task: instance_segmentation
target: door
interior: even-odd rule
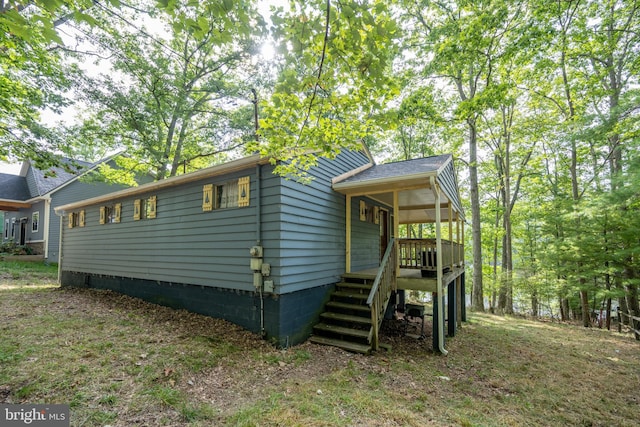
[[[19,244],[20,246],[24,246],[26,241],[27,221],[26,219],[21,219],[20,224],[20,229]]]
[[[379,213],[380,237],[380,260],[383,256],[387,249],[390,238],[389,217],[389,211],[380,208]]]

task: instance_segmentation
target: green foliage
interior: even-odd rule
[[[278,10],[272,17],[274,28],[273,35],[279,60],[283,63],[270,99],[261,103],[260,141],[250,148],[275,159],[287,161],[278,167],[280,173],[298,176],[317,162],[317,156],[335,157],[343,148],[357,148],[365,138],[380,131],[378,117],[388,103],[398,92],[397,83],[390,75],[392,62],[397,52],[397,42],[400,32],[386,2],[379,1],[357,2],[336,2],[316,0],[312,2],[292,2],[290,11]]]

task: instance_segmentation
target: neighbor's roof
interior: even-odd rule
[[[38,169],[32,164],[30,169],[37,187],[31,197],[35,197],[44,195],[54,190],[68,182],[74,179],[101,162],[98,162],[94,164],[82,161],[72,160],[68,158],[62,158],[60,166],[51,167],[44,170]]]
[[[23,176],[0,173],[0,199],[20,201],[28,200],[31,196],[25,179]]]

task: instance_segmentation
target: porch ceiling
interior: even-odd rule
[[[28,203],[20,202],[22,201],[4,200],[0,199],[0,211],[17,211],[20,209],[27,209],[31,207],[32,206]]]
[[[431,178],[436,178],[440,188],[441,221],[449,221],[449,204],[452,206],[452,220],[463,216],[457,196],[457,187],[453,186],[442,185],[443,182],[455,182],[455,177],[440,177],[452,173],[454,168],[447,168],[451,163],[452,159],[450,155],[444,155],[388,164],[376,165],[350,176],[338,177],[333,184],[334,190],[351,197],[366,196],[390,207],[394,207],[394,192],[398,193],[398,205],[395,210],[400,224],[423,223],[431,223],[436,221],[435,194],[431,186]]]
[[[398,191],[398,218],[400,224],[424,223],[433,223],[436,219],[435,195],[428,182],[423,184],[423,188],[412,188]],[[357,194],[368,197],[378,201],[388,206],[393,207],[393,191],[389,192],[372,194],[368,193]],[[441,193],[441,221],[449,221],[449,205],[450,201],[446,194]],[[456,220],[457,214],[454,210],[452,219]]]

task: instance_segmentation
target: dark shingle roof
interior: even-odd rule
[[[0,173],[0,199],[20,201],[24,201],[29,199],[30,195],[26,180],[24,176]]]
[[[93,165],[90,163],[79,161],[75,161],[65,158],[61,160],[61,166],[57,167],[52,167],[45,170],[41,170],[36,168],[32,165],[31,169],[37,186],[37,194],[31,195],[34,197],[46,194],[78,176]]]
[[[444,165],[447,160],[452,157],[449,153],[444,155],[434,156],[425,158],[375,165],[355,175],[340,181],[340,183],[351,183],[405,176],[434,172]]]

